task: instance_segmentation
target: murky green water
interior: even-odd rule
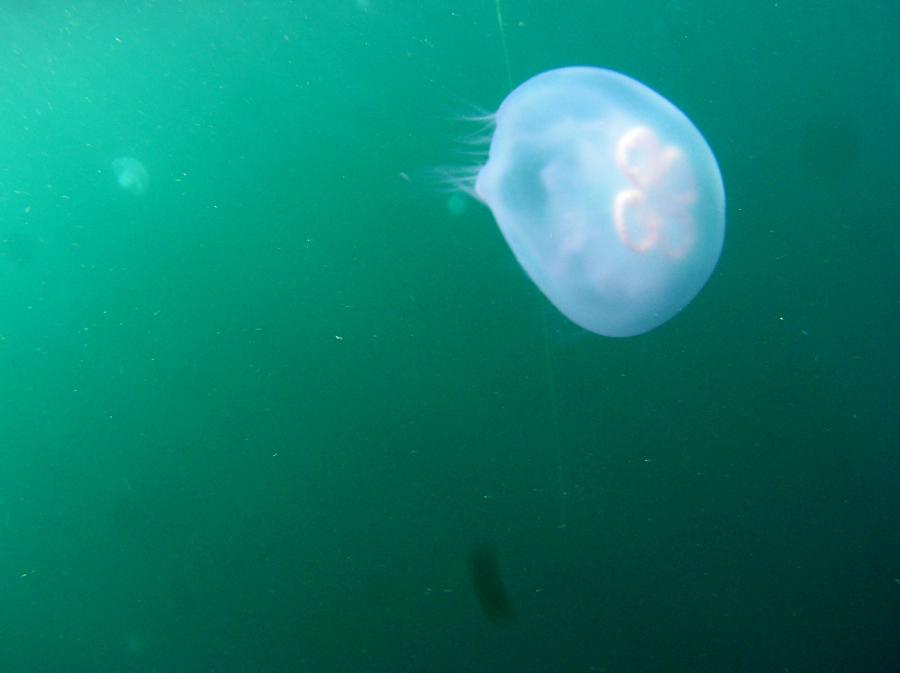
[[[38,2],[0,8],[0,660],[5,673],[320,673],[353,671],[884,672],[900,666],[900,533],[898,529],[898,218],[899,10],[892,4],[756,2],[503,2],[509,79],[493,1],[170,2]],[[709,284],[681,314],[655,332],[629,339],[596,338],[569,325],[524,276],[485,207],[435,189],[433,168],[466,164],[458,138],[473,129],[458,116],[495,108],[513,85],[551,67],[591,64],[626,72],[672,100],[701,128],[720,162],[729,203],[725,252]],[[484,617],[469,582],[467,559],[474,544],[493,551],[516,618],[494,623]],[[114,159],[137,159],[149,176],[142,190],[117,183]]]

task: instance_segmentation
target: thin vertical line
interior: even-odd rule
[[[513,87],[511,73],[510,63],[504,24],[501,9],[500,0],[495,0],[496,14],[503,52],[504,56],[508,87],[508,91],[511,91]]]
[[[555,379],[550,348],[550,342],[546,316],[543,319],[545,356],[551,407],[557,474],[559,496],[560,518],[559,529],[565,529],[567,525],[567,515],[565,482],[563,470],[560,435],[560,427],[557,404]]]
[[[550,397],[556,465],[557,479],[559,498],[559,520],[558,529],[563,530],[567,528],[567,495],[563,470],[559,420],[556,395],[556,386],[550,347],[549,331],[546,314],[543,318],[543,325],[546,367]],[[501,8],[500,0],[495,0],[496,17],[501,41],[507,78],[508,91],[512,91],[513,87],[509,55],[503,18]],[[564,556],[568,556],[567,544],[563,535]]]

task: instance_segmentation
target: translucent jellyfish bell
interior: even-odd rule
[[[568,318],[585,329],[607,336],[633,336],[653,329],[673,317],[693,299],[710,277],[721,252],[725,228],[724,188],[716,160],[701,134],[681,111],[654,91],[627,76],[599,68],[571,67],[543,72],[521,85],[506,98],[498,109],[487,162],[478,172],[473,192],[490,208],[516,259],[547,298]]]
[[[146,192],[149,186],[149,174],[141,162],[135,158],[129,157],[120,157],[113,160],[111,165],[117,181],[118,185],[123,189],[135,196],[141,196]]]

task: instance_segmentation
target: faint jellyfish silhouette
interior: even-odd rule
[[[464,214],[468,205],[467,198],[462,194],[458,192],[454,192],[448,196],[445,204],[448,211],[451,215],[460,216]]]
[[[650,331],[670,319],[691,302],[709,278],[721,253],[725,229],[725,192],[716,160],[700,132],[680,110],[648,87],[619,73],[593,67],[570,67],[540,73],[511,92],[493,117],[494,127],[487,163],[479,169],[473,183],[460,186],[487,205],[521,266],[542,292],[568,319],[586,329],[607,336],[626,337]]]
[[[123,189],[135,196],[142,196],[148,189],[150,180],[149,175],[146,169],[140,161],[131,157],[120,157],[113,160],[111,165],[116,178],[117,184]]]

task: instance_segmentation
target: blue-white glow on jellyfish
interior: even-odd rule
[[[520,265],[547,298],[570,320],[589,331],[608,336],[623,337],[644,333],[668,321],[691,302],[710,277],[722,250],[725,228],[725,200],[723,184],[716,160],[700,132],[680,110],[654,91],[627,76],[599,68],[575,67],[547,71],[532,78],[511,92],[498,109],[487,162],[479,169],[470,192],[489,207]]]
[[[111,165],[118,185],[126,191],[135,196],[141,196],[145,194],[149,186],[150,179],[147,170],[139,160],[131,157],[120,157],[113,160]]]

